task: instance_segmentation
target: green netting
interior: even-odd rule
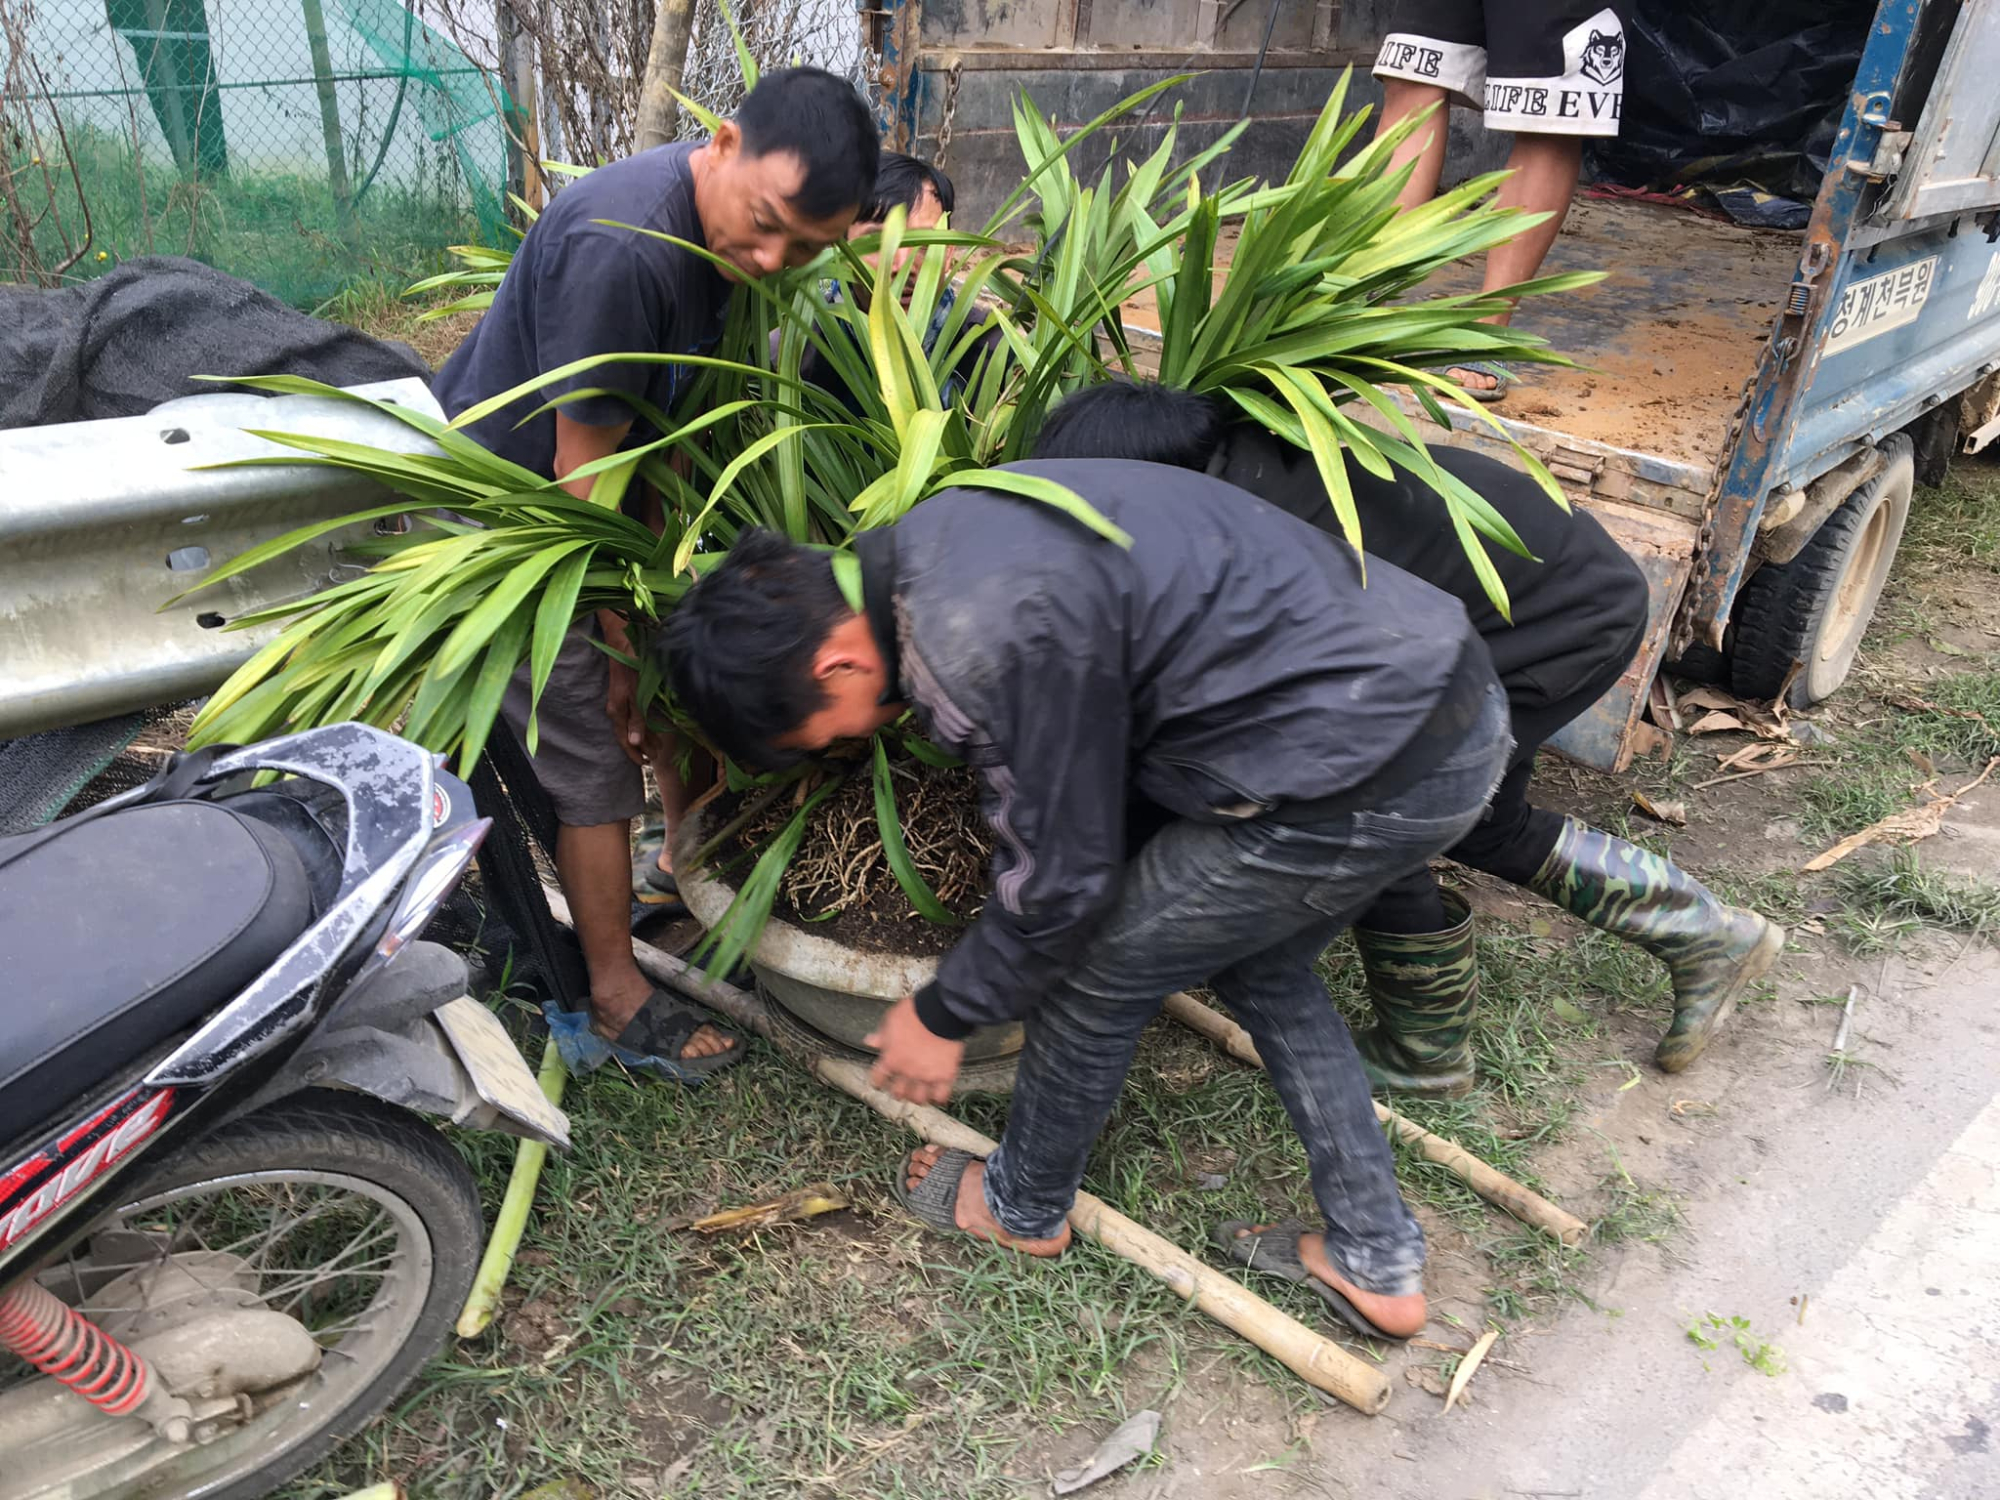
[[[60,262],[64,246],[79,243],[87,204],[92,244],[66,280],[144,253],[188,255],[244,278],[297,306],[313,308],[361,279],[403,285],[455,243],[503,241],[507,152],[499,84],[442,34],[394,0],[34,0],[26,30],[43,79],[36,98],[0,100],[0,111],[34,113],[35,130],[0,117],[0,142],[16,193],[34,189],[47,203],[22,254],[20,221],[0,218],[0,260],[30,271]]]

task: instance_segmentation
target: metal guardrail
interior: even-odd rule
[[[0,740],[205,695],[277,633],[278,626],[223,629],[235,617],[319,590],[358,566],[342,550],[367,532],[345,527],[191,599],[166,603],[227,561],[290,530],[383,503],[386,491],[360,475],[303,463],[220,470],[201,467],[235,459],[281,457],[292,451],[250,435],[245,428],[307,433],[412,452],[434,451],[422,433],[368,408],[317,397],[222,393],[184,398],[137,417],[0,432]],[[409,379],[354,388],[370,396],[442,415],[422,380]]]

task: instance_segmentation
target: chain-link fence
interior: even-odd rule
[[[314,0],[0,0],[0,279],[60,284],[145,253],[191,255],[309,309],[359,279],[398,285],[433,270],[450,243],[500,243],[506,232],[506,191],[525,154],[591,166],[635,149],[638,96],[653,25],[653,0]],[[814,63],[862,80],[867,66],[856,0],[745,0],[737,18],[761,66]],[[742,89],[733,42],[716,0],[697,0],[681,91],[718,112],[732,109]]]
[[[544,159],[590,167],[638,149],[639,97],[654,26],[653,0],[509,0],[496,12],[494,0],[422,0],[436,15],[438,24],[469,56],[510,81],[533,75],[537,155]],[[752,56],[763,70],[809,64],[842,74],[867,93],[875,61],[864,46],[862,0],[735,0],[730,10]],[[678,91],[718,115],[732,112],[743,94],[742,71],[727,16],[716,0],[696,0]],[[694,115],[682,110],[677,133],[684,139],[702,131]]]
[[[146,254],[186,254],[243,277],[295,304],[309,307],[360,276],[392,276],[431,264],[448,244],[503,234],[506,135],[490,80],[447,36],[391,0],[0,0],[9,45],[0,234],[0,272],[23,280],[88,274],[118,260]]]

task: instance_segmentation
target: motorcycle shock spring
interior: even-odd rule
[[[146,1361],[33,1281],[25,1281],[0,1294],[0,1348],[14,1354],[114,1418],[134,1414],[147,1400],[151,1376]]]

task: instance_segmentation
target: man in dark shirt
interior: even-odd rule
[[[848,82],[820,69],[800,68],[767,74],[707,143],[663,146],[597,169],[562,189],[526,235],[488,313],[442,369],[433,388],[449,416],[578,360],[611,353],[696,354],[718,337],[732,284],[806,263],[843,235],[872,188],[880,145],[866,105]],[[592,1021],[599,1034],[689,1077],[736,1061],[743,1046],[649,983],[632,959],[628,918],[635,884],[669,895],[671,828],[686,801],[670,743],[647,732],[634,671],[604,654],[597,642],[630,654],[625,621],[608,610],[570,632],[540,701],[535,766],[561,821],[556,861],[590,974]],[[523,396],[467,429],[483,446],[535,473],[559,480],[596,459],[658,437],[644,411],[670,412],[692,373],[677,365],[610,362],[555,381]],[[629,823],[644,809],[643,764],[651,756],[670,833],[651,871],[633,868]],[[525,733],[530,691],[524,668],[511,685],[503,709],[518,735]],[[529,416],[548,400],[584,391],[550,412]],[[713,257],[638,232],[627,225],[668,235]],[[565,485],[587,499],[592,480]]]
[[[1532,889],[1593,925],[1634,943],[1664,961],[1676,992],[1674,1022],[1655,1053],[1658,1066],[1675,1073],[1693,1062],[1751,983],[1769,969],[1784,945],[1784,931],[1754,912],[1728,906],[1668,859],[1527,801],[1537,748],[1604,694],[1629,666],[1645,633],[1648,592],[1642,573],[1592,517],[1561,510],[1524,474],[1488,456],[1440,445],[1433,456],[1512,525],[1533,557],[1490,549],[1511,603],[1511,624],[1488,600],[1434,490],[1415,478],[1381,479],[1349,459],[1345,466],[1366,550],[1459,598],[1485,642],[1508,697],[1516,750],[1486,817],[1448,856]],[[1423,868],[1394,883],[1360,919],[1355,931],[1380,1025],[1357,1040],[1372,1078],[1382,1087],[1416,1093],[1461,1094],[1474,1082],[1468,1033],[1478,994],[1470,908]],[[1038,438],[1035,456],[1167,462],[1213,474],[1337,536],[1339,523],[1311,454],[1251,423],[1231,420],[1214,399],[1162,386],[1112,382],[1074,394],[1055,408]]]
[[[990,1163],[926,1147],[896,1172],[896,1190],[923,1221],[1043,1255],[1060,1253],[1084,1163],[1119,1094],[1140,1033],[1171,991],[1212,982],[1256,1038],[1307,1152],[1324,1227],[1222,1225],[1216,1241],[1237,1259],[1307,1285],[1363,1332],[1405,1338],[1424,1325],[1422,1234],[1401,1199],[1354,1044],[1313,968],[1320,951],[1379,891],[1470,830],[1507,759],[1504,696],[1460,604],[1386,563],[1369,568],[1366,592],[1350,549],[1209,477],[1160,466],[1080,461],[1007,465],[1007,472],[1065,486],[1130,536],[1126,547],[1050,506],[991,489],[946,489],[893,525],[856,536],[864,610],[848,605],[826,554],[753,531],[674,608],[660,653],[677,701],[732,760],[766,767],[881,728],[912,708],[930,739],[975,769],[995,845],[990,897],[924,989],[892,1006],[875,1036],[877,1084],[919,1103],[948,1098],[967,1034],[977,1026],[1022,1021],[1026,1037],[1004,1136]],[[1170,821],[1129,859],[1123,811],[1135,794],[1166,810]]]

